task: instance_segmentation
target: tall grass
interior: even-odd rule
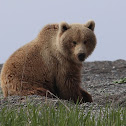
[[[60,104],[60,105],[56,107],[52,107],[47,105],[37,105],[27,104],[27,106],[25,107],[21,106],[12,108],[5,107],[1,110],[0,111],[0,126],[126,126],[126,108],[110,109],[107,105],[105,109],[102,109],[101,107],[100,112],[95,112],[95,114],[91,108],[90,108],[88,112],[84,113],[84,108],[80,108],[80,106],[78,105],[73,106],[69,106],[69,111],[64,105]]]

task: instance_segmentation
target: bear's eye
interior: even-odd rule
[[[84,41],[84,44],[87,44],[87,41]]]
[[[78,43],[75,41],[73,41],[73,44],[76,45]]]

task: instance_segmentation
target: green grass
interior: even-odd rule
[[[126,78],[123,78],[121,79],[113,82],[115,83],[122,84],[122,83],[126,83]]]
[[[80,109],[80,106],[78,105],[69,106],[69,110],[66,106],[62,105],[62,104],[56,107],[53,107],[45,105],[39,105],[35,106],[35,105],[28,104],[27,107],[26,107],[21,106],[12,108],[6,107],[4,107],[0,112],[0,126],[126,126],[126,108],[120,108],[120,107],[116,109],[110,109],[110,108],[106,106],[105,110],[101,108],[99,112],[97,111],[94,113],[92,113],[92,109],[90,107],[88,113],[84,113],[84,107]],[[96,117],[97,114],[97,119]]]

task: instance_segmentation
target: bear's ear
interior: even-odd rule
[[[59,29],[60,33],[62,33],[69,29],[71,27],[65,22],[61,22],[59,25]]]
[[[86,27],[93,31],[94,31],[95,26],[95,22],[92,20],[89,21],[85,24],[83,25]]]

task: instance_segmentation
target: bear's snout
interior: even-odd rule
[[[79,53],[78,56],[79,61],[84,61],[84,60],[86,56],[86,54],[84,53]]]

